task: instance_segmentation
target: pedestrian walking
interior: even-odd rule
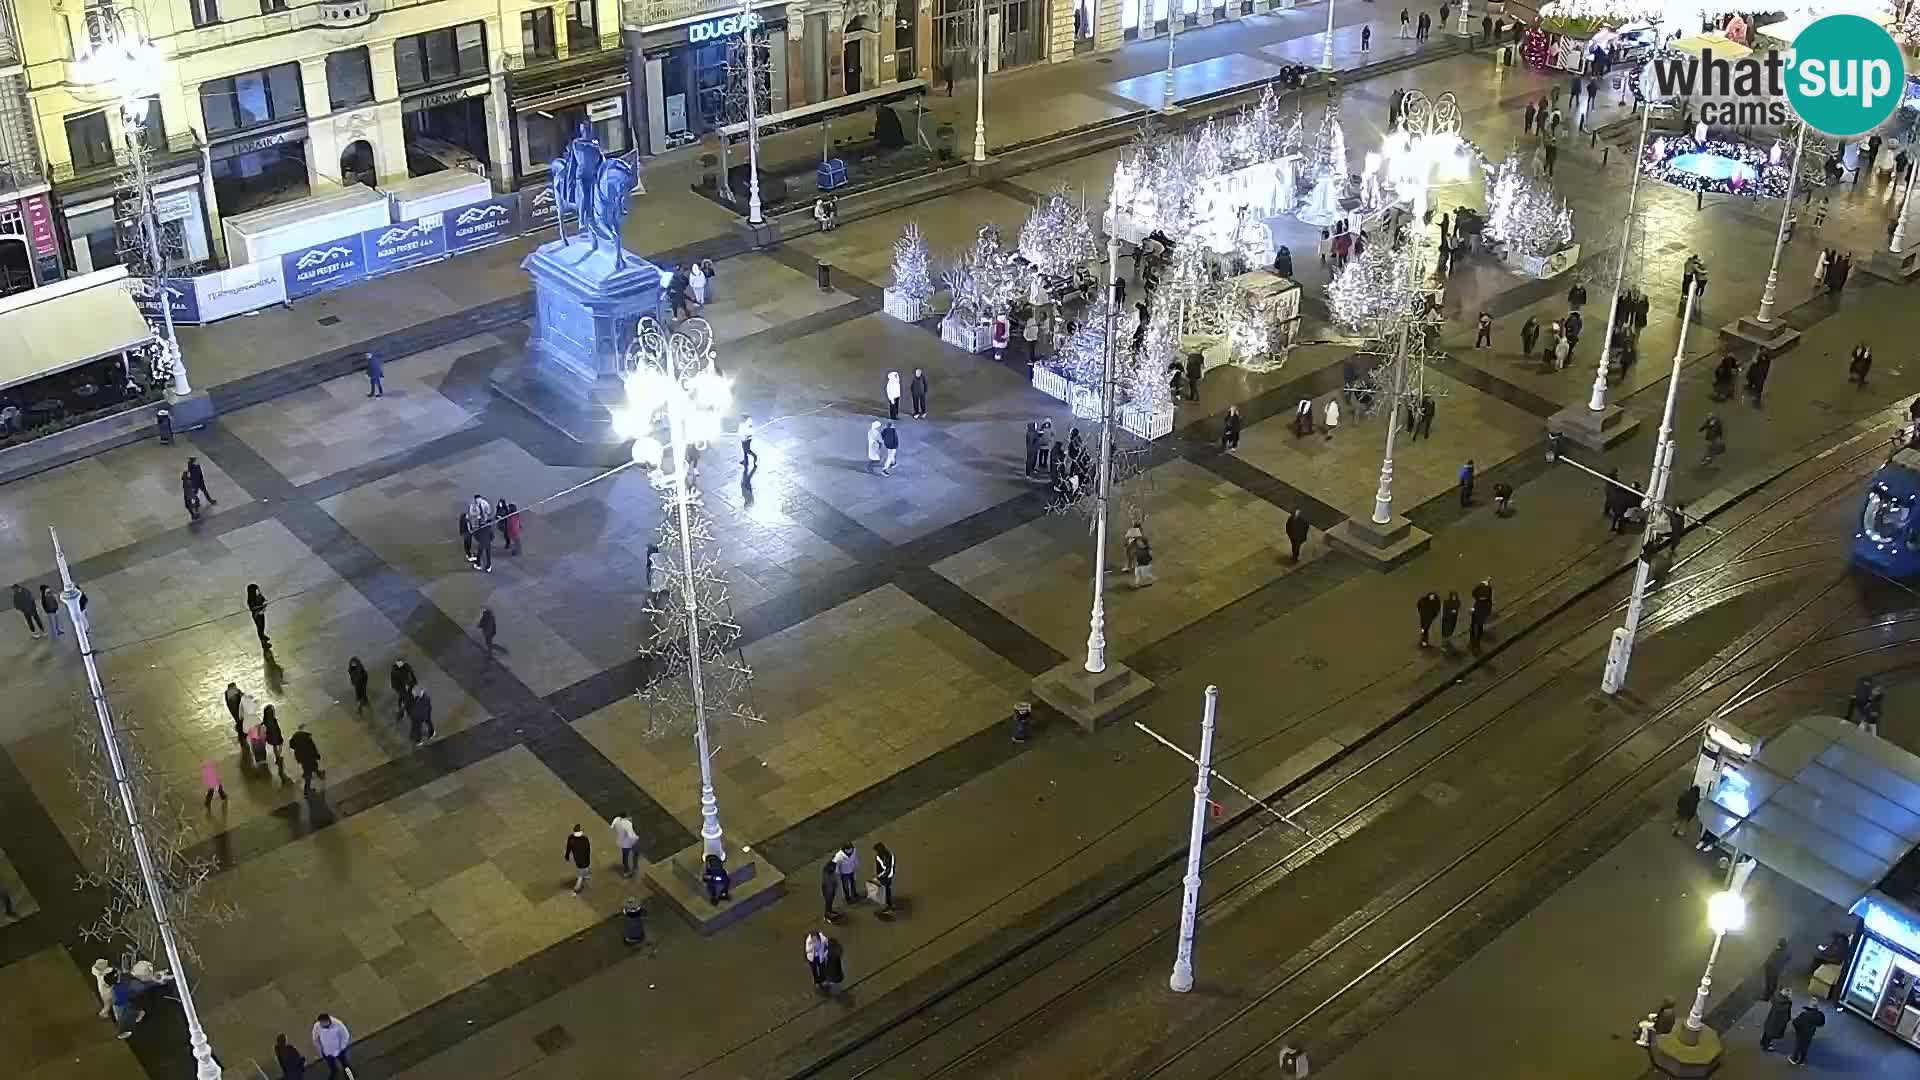
[[[267,704],[262,711],[259,727],[262,734],[262,740],[272,753],[276,770],[282,781],[287,780],[282,751],[285,740],[275,705]]]
[[[689,295],[695,305],[703,307],[707,301],[707,276],[703,266],[698,260],[690,261],[687,271],[687,286]]]
[[[816,990],[822,990],[825,986],[825,969],[827,936],[821,931],[810,931],[804,940],[804,953],[808,968]]]
[[[1291,1045],[1283,1045],[1279,1053],[1278,1063],[1281,1077],[1285,1080],[1303,1080],[1310,1076],[1310,1064],[1304,1048]]]
[[[1872,363],[1872,353],[1868,345],[1863,342],[1855,347],[1849,366],[1849,378],[1860,390],[1865,388]]]
[[[1032,719],[1032,705],[1028,702],[1020,702],[1015,705],[1011,720],[1011,736],[1013,743],[1025,743],[1030,738]]]
[[[1024,475],[1030,479],[1038,475],[1044,442],[1040,422],[1030,421],[1026,426],[1024,441],[1025,449],[1025,462]]]
[[[1370,26],[1363,25],[1361,33],[1361,51],[1364,55],[1370,51],[1370,41],[1371,33]]]
[[[1301,548],[1309,536],[1310,526],[1302,510],[1296,507],[1290,513],[1285,526],[1285,531],[1290,547],[1290,558],[1292,563],[1299,564]]]
[[[235,682],[230,681],[224,692],[224,700],[233,723],[237,740],[244,741],[246,737],[242,709],[244,694]]]
[[[195,456],[189,456],[187,460],[186,471],[194,490],[198,492],[206,501],[210,505],[217,504],[217,499],[211,495],[206,483],[202,467]]]
[[[355,656],[350,658],[348,666],[348,676],[353,693],[356,711],[363,712],[370,706],[370,700],[368,691],[369,675],[361,659]]]
[[[1324,408],[1323,417],[1324,436],[1328,441],[1334,437],[1340,422],[1340,410],[1337,396],[1329,399]]]
[[[1237,449],[1242,428],[1242,418],[1237,405],[1231,405],[1223,421],[1221,445],[1223,452],[1231,452]]]
[[[419,683],[409,663],[403,659],[396,659],[390,669],[389,680],[396,697],[395,722],[406,718],[408,711],[408,705],[414,690]]]
[[[737,430],[737,436],[741,452],[741,467],[743,474],[743,481],[748,480],[757,469],[758,458],[752,444],[755,436],[755,426],[751,415],[742,414]]]
[[[873,847],[875,863],[875,876],[873,883],[879,887],[881,907],[879,914],[885,915],[890,914],[895,910],[893,891],[897,868],[897,858],[884,842],[876,842]]]
[[[1439,8],[1439,15],[1437,23],[1444,31],[1444,29],[1448,21],[1451,9],[1450,4],[1446,3],[1442,3]]]
[[[263,649],[270,648],[271,639],[266,630],[266,615],[267,601],[259,585],[250,583],[246,591],[246,604],[255,627],[258,640]]]
[[[503,500],[497,500],[496,505],[499,516],[501,535],[507,554],[520,555],[522,530],[524,518],[517,504]]]
[[[1127,556],[1127,565],[1132,570],[1134,587],[1138,589],[1150,586],[1156,582],[1155,572],[1152,568],[1153,558],[1150,543],[1144,532],[1143,522],[1136,519],[1124,536],[1123,543]]]
[[[889,421],[883,426],[881,434],[882,444],[885,450],[885,460],[881,470],[883,475],[890,475],[896,465],[900,442],[898,432],[893,422]]]
[[[1521,333],[1522,354],[1528,357],[1533,356],[1535,346],[1540,338],[1540,326],[1537,318],[1529,317],[1523,325]]]
[[[370,350],[365,355],[366,371],[369,383],[367,397],[371,398],[383,396],[384,364],[378,353]]]
[[[307,1061],[299,1051],[291,1045],[284,1033],[276,1035],[274,1055],[276,1063],[282,1073],[282,1080],[304,1080]]]
[[[1785,1035],[1789,1027],[1792,1014],[1792,999],[1790,991],[1780,990],[1767,995],[1770,1005],[1762,1026],[1760,1041],[1760,1046],[1763,1052],[1773,1052],[1773,1043]]]
[[[180,477],[180,484],[184,508],[189,516],[190,522],[196,522],[200,519],[201,511],[199,496],[192,483],[191,478],[184,469]]]
[[[14,608],[21,613],[28,627],[32,638],[39,639],[44,635],[44,625],[37,610],[32,593],[19,583],[12,585],[12,599]]]
[[[496,650],[495,640],[497,632],[497,620],[490,607],[483,607],[478,623],[478,628],[482,636],[485,650],[489,660]]]
[[[1420,438],[1430,439],[1434,417],[1437,411],[1436,401],[1429,395],[1423,394],[1419,403],[1419,412],[1417,429]]]
[[[1702,795],[1700,787],[1696,783],[1684,790],[1676,801],[1675,822],[1672,832],[1673,837],[1679,837],[1688,832],[1695,818]]]
[[[1547,177],[1553,178],[1558,151],[1557,143],[1550,139],[1543,147],[1544,159],[1544,172]],[[1553,129],[1556,133],[1562,121],[1561,113],[1556,109],[1552,116],[1552,123]]]
[[[287,744],[302,772],[303,795],[312,795],[313,782],[317,778],[324,783],[325,773],[320,766],[321,756],[316,743],[305,724],[301,724]]]
[[[839,883],[836,857],[830,857],[822,864],[820,888],[824,906],[823,917],[830,923],[837,921],[841,914],[834,907],[839,891]]]
[[[1705,448],[1699,464],[1707,465],[1725,451],[1724,426],[1717,415],[1709,415],[1698,430],[1703,436]]]
[[[201,776],[205,792],[203,800],[203,807],[210,811],[213,800],[217,794],[223,805],[229,800],[216,763],[209,757],[201,762]]]
[[[827,935],[825,942],[823,965],[823,982],[828,993],[837,992],[845,978],[844,965],[844,953],[841,942]]]
[[[117,970],[110,970],[105,976],[109,989],[111,1009],[117,1028],[117,1038],[124,1040],[130,1037],[134,1028],[146,1014],[141,1002],[149,993],[160,985]]]
[[[495,536],[496,511],[492,503],[477,493],[472,498],[468,506],[467,514],[473,535],[475,553],[474,564],[477,569],[490,573],[492,569],[492,549]]]
[[[39,593],[42,610],[46,617],[46,623],[52,637],[56,639],[62,636],[60,621],[60,604],[57,596],[48,585],[42,584]]]
[[[1404,8],[1399,15],[1400,25],[1399,38],[1404,39],[1411,38],[1412,34],[1410,14],[1408,10]]]
[[[927,402],[929,383],[922,369],[916,367],[914,376],[909,385],[912,407],[912,417],[917,418],[924,418],[928,415]]]
[[[1523,127],[1526,134],[1533,134],[1536,116],[1536,109],[1533,102],[1529,101],[1526,106],[1523,119]]]
[[[1514,490],[1510,484],[1503,481],[1494,484],[1494,511],[1497,517],[1507,517],[1511,515]]]
[[[1472,603],[1470,611],[1470,647],[1477,650],[1480,646],[1487,622],[1493,609],[1493,589],[1489,579],[1484,579],[1472,589]]]
[[[1199,399],[1199,387],[1205,370],[1203,354],[1198,351],[1187,353],[1185,375],[1186,373],[1187,400],[1196,403]]]
[[[464,504],[458,518],[458,529],[461,539],[464,554],[469,564],[474,561],[472,522]]]
[[[1794,1037],[1794,1048],[1789,1060],[1794,1065],[1805,1065],[1817,1031],[1826,1021],[1824,1013],[1819,1007],[1816,1001],[1810,1000],[1792,1022]]]
[[[881,467],[883,446],[882,421],[874,420],[870,424],[867,436],[867,448],[868,470],[870,474],[880,473]]]
[[[1420,636],[1419,643],[1422,648],[1430,647],[1430,634],[1433,623],[1439,617],[1441,609],[1441,599],[1436,591],[1430,590],[1418,598],[1416,606],[1420,627]]]
[[[1475,467],[1472,459],[1468,459],[1461,467],[1458,473],[1458,492],[1460,505],[1464,508],[1471,506],[1473,498],[1473,490],[1475,478]]]
[[[415,746],[419,746],[434,737],[433,706],[430,694],[424,687],[416,687],[413,692],[409,701],[407,710],[410,721],[410,739]]]
[[[621,873],[630,879],[640,861],[637,849],[639,838],[630,815],[624,811],[620,811],[610,821],[610,830],[620,855]]]
[[[1451,638],[1456,629],[1461,606],[1461,600],[1457,591],[1450,590],[1442,606],[1440,625],[1443,648],[1452,651]]]
[[[1483,310],[1478,316],[1475,348],[1491,348],[1493,320],[1489,312]]]
[[[902,395],[902,386],[898,371],[889,371],[885,380],[885,392],[890,420],[898,421],[900,402]]]
[[[591,842],[580,825],[576,824],[566,839],[563,858],[575,868],[575,879],[572,891],[577,895],[583,891],[590,882],[592,862]]]
[[[1763,964],[1763,974],[1765,982],[1764,999],[1774,999],[1779,988],[1779,982],[1791,958],[1789,942],[1785,937],[1779,938]]]
[[[349,1055],[351,1035],[346,1025],[324,1012],[318,1015],[311,1031],[311,1037],[316,1052],[328,1065],[328,1080],[334,1080],[343,1072],[348,1080],[354,1080]]]
[[[1756,408],[1762,404],[1765,384],[1770,372],[1771,357],[1763,352],[1754,361],[1749,367],[1746,380],[1748,392],[1752,395]]]
[[[1483,42],[1490,47],[1494,40],[1494,23],[1492,17],[1483,15],[1481,25]]]

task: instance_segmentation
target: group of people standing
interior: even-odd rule
[[[1814,283],[1825,288],[1829,296],[1836,295],[1845,285],[1850,275],[1852,264],[1851,254],[1831,248],[1822,250],[1817,259],[1813,277]]]
[[[703,308],[710,298],[711,286],[717,272],[712,259],[690,259],[685,265],[674,269],[666,284],[664,294],[674,318],[687,318],[695,308]]]
[[[1435,621],[1439,621],[1442,649],[1453,650],[1451,639],[1457,627],[1462,601],[1457,591],[1449,591],[1444,601],[1437,592],[1431,590],[1417,598],[1416,608],[1420,627],[1420,647],[1431,647],[1431,636]],[[1471,605],[1469,609],[1469,647],[1478,651],[1493,609],[1494,591],[1489,577],[1471,588]]]
[[[21,583],[15,583],[12,587],[13,607],[22,614],[32,638],[39,639],[48,634],[56,639],[62,636],[60,620],[61,608],[61,598],[46,583],[39,586],[38,598]]]
[[[491,501],[477,493],[461,508],[458,526],[465,556],[476,569],[490,573],[493,566],[493,549],[497,538],[503,541],[508,554],[518,555],[521,550],[523,512],[517,505],[505,499]]]
[[[1732,399],[1739,372],[1739,359],[1730,351],[1725,353],[1713,371],[1711,398],[1717,402]],[[1770,374],[1771,356],[1763,351],[1748,365],[1745,378],[1745,388],[1755,407],[1762,406],[1766,383]],[[1858,377],[1864,384],[1865,370],[1871,363],[1870,352],[1865,355],[1864,364],[1857,351],[1849,372],[1857,371]]]

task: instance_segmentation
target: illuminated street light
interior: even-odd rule
[[[89,7],[86,12],[89,52],[71,66],[78,84],[105,88],[118,103],[122,120],[123,152],[132,175],[140,241],[147,254],[147,289],[152,290],[161,312],[162,340],[159,344],[171,375],[173,396],[182,397],[192,394],[174,325],[166,253],[160,243],[155,195],[148,168],[143,133],[150,118],[152,99],[164,83],[166,64],[160,50],[137,28],[138,12],[130,8]]]
[[[1793,156],[1788,187],[1785,193],[1770,267],[1764,286],[1756,321],[1763,324],[1770,323],[1776,298],[1779,266],[1786,238],[1808,125],[1801,122],[1792,151]]]
[[[1321,67],[1330,79],[1334,71],[1333,54],[1334,15],[1334,0],[1328,0],[1327,25],[1324,37]]]
[[[1087,673],[1098,674],[1106,671],[1105,608],[1106,548],[1111,479],[1114,410],[1115,322],[1120,302],[1118,292],[1120,250],[1118,238],[1110,235],[1107,247],[1108,277],[1107,281],[1108,299],[1102,369],[1100,445],[1096,499],[1093,592],[1087,659],[1084,666]]]
[[[1697,1045],[1704,1026],[1704,1016],[1714,965],[1726,934],[1744,928],[1746,918],[1746,906],[1742,896],[1733,892],[1722,892],[1711,897],[1708,904],[1708,922],[1715,935],[1692,1008],[1679,1034],[1680,1041],[1689,1047]]]
[[[687,658],[700,777],[701,836],[704,854],[726,857],[712,773],[702,669],[701,631],[691,518],[692,502],[697,496],[687,482],[688,448],[705,445],[719,438],[732,399],[731,380],[719,373],[704,320],[691,319],[666,332],[643,319],[633,369],[624,377],[626,408],[613,410],[611,421],[616,436],[632,440],[631,459],[651,472],[652,482],[669,494],[679,532],[683,599],[686,609]],[[663,421],[666,427],[666,443],[654,436]]]
[[[741,29],[745,69],[747,112],[747,136],[749,155],[749,187],[748,220],[751,225],[761,225],[764,221],[762,209],[760,179],[758,169],[758,89],[754,67],[754,54],[758,47],[753,36],[757,19],[752,10],[752,0],[742,0]]]
[[[1186,0],[1168,0],[1168,25],[1167,62],[1164,78],[1161,113],[1170,114],[1179,111],[1175,101],[1175,44],[1179,26],[1184,20]]]
[[[976,0],[975,17],[977,34],[976,49],[976,118],[974,148],[974,162],[977,167],[988,163],[986,135],[985,106],[987,32],[987,26],[984,6],[985,0]]]

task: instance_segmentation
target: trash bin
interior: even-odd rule
[[[817,284],[822,291],[827,291],[831,289],[831,273],[830,266],[824,261],[816,261]]]
[[[164,445],[172,445],[173,439],[172,417],[169,409],[163,407],[157,410],[155,415],[159,441]]]

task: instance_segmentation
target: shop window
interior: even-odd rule
[[[116,161],[105,112],[95,112],[66,118],[65,125],[71,160],[76,170],[82,170],[113,165]]]
[[[550,60],[556,57],[557,51],[552,11],[549,7],[521,13],[522,55],[527,60]]]
[[[587,51],[599,48],[599,34],[594,0],[570,0],[567,6],[567,33],[571,51]]]
[[[218,9],[218,0],[189,0],[190,13],[193,26],[198,27],[204,27],[217,24],[221,21]]]
[[[404,91],[454,79],[487,74],[488,68],[483,22],[473,22],[462,25],[396,39],[394,45],[396,71],[399,87]]]
[[[135,113],[139,118],[138,134],[141,142],[149,152],[162,153],[168,149],[166,129],[159,96],[152,96],[145,99],[144,111]]]
[[[273,122],[297,118],[305,115],[299,64],[290,63],[263,70],[201,83],[199,90],[204,121],[209,135],[223,134]]]
[[[260,9],[262,14],[270,14],[288,11],[288,0],[260,0]]]
[[[624,115],[595,121],[586,103],[520,113],[523,155],[521,171],[524,176],[547,170],[552,160],[561,156],[583,122],[589,124],[604,153],[610,157],[624,153],[628,147],[628,128]]]
[[[326,58],[326,74],[331,108],[338,111],[375,100],[371,77],[369,49],[362,47],[329,53]]]

